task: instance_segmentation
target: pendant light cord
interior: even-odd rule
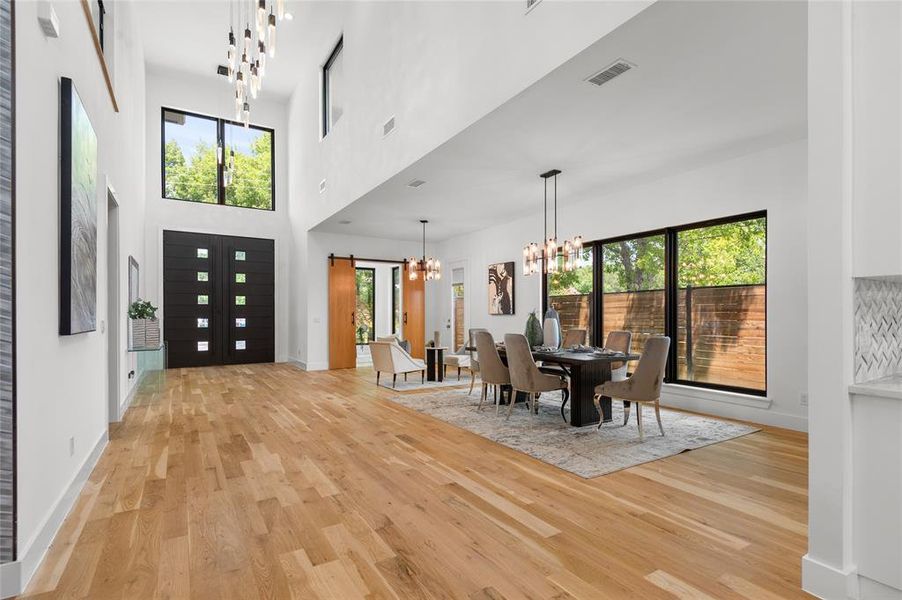
[[[558,216],[557,207],[557,174],[555,174],[554,179],[554,238],[556,243],[557,237],[557,214]]]

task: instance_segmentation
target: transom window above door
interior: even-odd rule
[[[162,108],[161,168],[162,174],[162,196],[168,199],[268,210],[274,210],[274,130],[254,125],[247,126],[223,119],[171,109]]]

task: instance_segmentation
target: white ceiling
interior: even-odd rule
[[[182,72],[212,80],[223,79],[215,73],[217,66],[226,64],[227,39],[231,14],[238,16],[237,4],[246,8],[251,5],[250,0],[233,1],[221,0],[136,0],[138,21],[144,34],[145,61],[151,66],[162,70]],[[299,56],[303,52],[300,19],[284,20],[277,24],[276,41],[276,57],[267,61],[263,95],[268,98],[288,99],[297,84],[297,74],[288,56]],[[286,9],[296,16],[299,6],[298,0],[286,0]],[[235,31],[238,38],[243,31],[243,25],[241,31]]]
[[[540,211],[542,187],[538,174],[552,168],[561,168],[559,205],[563,206],[640,182],[805,137],[806,125],[806,76],[807,10],[805,2],[709,2],[664,0],[655,4],[433,152],[315,227],[319,231],[417,240],[421,234],[418,218],[430,218],[429,239],[436,241],[484,228],[487,223]],[[600,88],[583,81],[620,57],[639,65]],[[415,190],[405,185],[415,178],[428,182]]]

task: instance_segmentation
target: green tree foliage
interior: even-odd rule
[[[593,288],[592,261],[592,248],[586,248],[583,252],[583,266],[568,272],[560,271],[548,277],[548,295],[553,296],[587,294],[591,293]]]
[[[230,205],[257,208],[271,208],[272,190],[271,134],[267,132],[262,132],[252,141],[250,154],[235,152],[235,173],[233,183],[226,190],[226,203]]]
[[[217,203],[217,175],[216,146],[200,141],[196,146],[187,160],[178,144],[173,139],[166,143],[164,156],[165,174],[165,197],[208,203]],[[250,153],[235,151],[235,172],[231,186],[226,187],[226,203],[235,206],[269,209],[272,205],[272,177],[271,132],[261,132],[251,143]]]
[[[766,275],[766,221],[762,218],[683,231],[678,234],[679,287],[722,286],[764,283]],[[665,285],[665,239],[662,234],[604,244],[602,251],[602,261],[604,293],[663,289]],[[585,266],[573,271],[549,276],[549,296],[592,293],[592,266]],[[587,257],[591,264],[591,249],[586,249]]]
[[[367,268],[358,268],[356,272],[356,314],[355,318],[356,326],[356,343],[364,344],[375,339],[374,316],[375,276],[375,271]]]
[[[685,231],[678,233],[679,261],[679,286],[720,286],[764,283],[766,276],[766,221],[762,218]]]

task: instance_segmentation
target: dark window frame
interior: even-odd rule
[[[392,266],[392,334],[398,334],[401,323],[400,304],[400,298],[402,291],[400,288],[401,284],[400,274],[401,268],[400,266]]]
[[[359,271],[367,271],[371,272],[373,287],[373,291],[371,299],[370,306],[372,317],[372,328],[369,334],[369,339],[365,342],[356,342],[357,337],[356,333],[357,317],[355,314],[355,342],[357,346],[361,346],[366,345],[370,342],[375,341],[376,337],[376,281],[376,267],[359,267],[355,266],[355,311],[356,309],[356,273]]]
[[[223,171],[227,156],[223,158],[222,165],[217,160],[217,203],[212,203],[168,196],[166,192],[166,163],[165,159],[166,139],[166,123],[165,116],[167,112],[213,121],[216,125],[216,145],[225,148],[225,125],[244,127],[242,122],[163,106],[160,113],[161,131],[161,146],[160,157],[161,179],[161,197],[165,199],[189,202],[194,204],[227,206],[242,209],[269,211],[276,211],[276,203],[275,184],[276,180],[275,157],[275,129],[251,124],[247,128],[265,132],[270,134],[270,149],[271,159],[270,163],[271,177],[270,186],[271,204],[269,208],[242,206],[226,203],[226,189],[223,184]]]
[[[595,296],[592,308],[596,316],[593,320],[593,338],[599,344],[603,343],[602,334],[604,330],[603,269],[603,245],[627,240],[662,235],[665,241],[665,316],[664,333],[672,340],[665,373],[665,383],[766,397],[768,392],[768,370],[769,364],[767,348],[768,328],[767,286],[768,242],[767,210],[757,211],[629,234],[585,242],[584,247],[593,246],[593,281]],[[765,384],[762,390],[740,386],[686,380],[677,378],[677,335],[678,253],[678,234],[684,231],[762,218],[765,220],[765,267],[764,272],[765,300],[764,315],[765,353],[764,358]],[[541,286],[543,315],[548,306],[548,275],[543,273]]]
[[[323,66],[321,70],[322,102],[322,138],[326,137],[330,131],[331,127],[330,121],[329,94],[329,73],[334,62],[338,56],[343,50],[343,34],[339,39]]]

